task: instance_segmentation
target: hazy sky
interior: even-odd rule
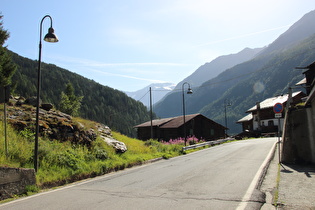
[[[40,0],[0,0],[0,11],[3,15],[4,28],[10,32],[10,37],[6,44],[10,50],[30,59],[38,59],[39,27],[41,19],[48,13],[53,19],[53,26],[60,41],[56,43],[43,42],[42,55],[42,62],[52,63],[100,83],[124,91],[134,91],[142,88],[154,82],[169,82],[178,83],[193,72],[200,66],[221,55],[236,53],[247,47],[254,48],[267,46],[305,14],[315,9],[315,0],[175,0],[59,0],[55,0],[51,2]],[[43,26],[43,36],[47,33],[50,23],[49,19],[45,19]]]

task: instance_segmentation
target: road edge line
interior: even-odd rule
[[[236,209],[237,210],[242,210],[246,209],[248,202],[255,189],[259,189],[266,174],[266,173],[271,161],[272,160],[275,153],[275,149],[277,144],[277,142],[275,142],[272,148],[269,152],[267,156],[257,172],[255,176],[247,190],[241,201],[241,202]]]

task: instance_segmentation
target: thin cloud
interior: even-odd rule
[[[114,76],[119,77],[128,78],[137,80],[146,81],[153,83],[164,83],[168,81],[157,80],[145,78],[137,77],[128,75],[120,74],[113,73],[107,72],[102,71],[94,69],[90,69],[90,70],[101,74]]]
[[[198,47],[210,45],[220,43],[227,41],[235,40],[238,39],[252,36],[268,32],[277,30],[290,27],[292,25],[287,25],[283,26],[275,28],[263,30],[264,31],[255,32],[243,35],[229,38],[224,39],[215,41],[202,44],[196,45],[196,47]]]
[[[85,65],[90,66],[98,67],[111,66],[184,66],[188,64],[176,63],[159,63],[149,62],[147,63],[88,63]]]
[[[82,72],[94,72],[98,74],[107,75],[124,78],[126,78],[154,83],[161,83],[170,82],[168,81],[160,80],[156,79],[152,79],[134,76],[128,75],[129,74],[124,74],[112,73],[104,70],[104,68],[109,67],[113,67],[113,68],[117,67],[119,68],[123,67],[124,70],[131,68],[133,73],[138,72],[139,74],[139,69],[135,68],[138,67],[163,66],[168,66],[172,67],[177,66],[186,66],[189,64],[177,63],[160,63],[156,62],[140,63],[103,63],[91,60],[86,59],[82,59],[71,57],[50,56],[51,59],[59,60],[57,61],[62,64],[60,65],[62,66],[66,66],[67,69],[71,69],[74,67],[81,67],[73,72],[76,72],[81,71],[82,76],[87,74]],[[122,70],[121,68],[120,71]]]
[[[128,62],[124,63],[125,62],[117,63],[106,63],[90,60],[78,58],[68,57],[61,57],[57,55],[58,56],[50,56],[50,58],[58,61],[61,63],[67,63],[68,66],[76,66],[95,67],[108,67],[108,66],[112,67],[119,66],[117,67],[128,66],[132,67],[137,66],[186,66],[190,64],[180,63],[160,62],[138,62],[132,63]]]

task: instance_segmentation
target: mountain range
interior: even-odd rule
[[[184,79],[176,85],[175,89],[181,89],[184,82],[188,82],[192,87],[197,87],[201,85],[203,83],[217,76],[225,70],[232,67],[236,65],[247,61],[253,58],[260,52],[264,49],[263,48],[249,49],[251,48],[246,48],[241,51],[237,53],[233,54],[220,56],[210,62],[206,63],[198,68],[198,69],[189,76]]]
[[[206,63],[198,68],[195,72],[176,85],[172,83],[154,83],[144,88],[137,91],[131,92],[124,92],[129,96],[136,100],[138,100],[142,103],[149,108],[150,104],[149,97],[145,97],[149,92],[150,86],[152,91],[153,104],[158,103],[163,97],[169,93],[174,89],[178,90],[182,88],[182,83],[187,82],[193,87],[197,87],[203,83],[215,77],[225,70],[234,66],[238,64],[249,60],[256,56],[260,52],[264,49],[262,48],[251,49],[246,47],[245,49],[237,53],[233,54],[220,56],[210,62]]]
[[[175,88],[175,84],[171,83],[154,83],[147,86],[137,91],[131,92],[125,92],[128,96],[134,99],[143,103],[146,107],[150,108],[150,89],[151,87],[151,91],[152,105],[156,103],[161,100],[164,96]]]
[[[240,132],[241,127],[234,123],[245,115],[246,110],[252,106],[257,102],[276,95],[287,93],[289,87],[294,86],[303,76],[301,71],[294,68],[298,66],[306,66],[315,61],[315,35],[315,22],[313,21],[315,17],[315,10],[306,14],[273,42],[266,47],[258,49],[251,59],[237,64],[224,70],[215,77],[194,88],[194,93],[190,95],[185,96],[186,114],[200,113],[223,125],[225,116],[224,112],[226,101],[232,102],[232,106],[227,107],[227,113],[229,132],[234,133]],[[154,111],[161,118],[177,116],[182,114],[182,92],[180,88],[176,88],[156,104]],[[189,77],[178,84],[188,81]]]

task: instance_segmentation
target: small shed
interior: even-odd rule
[[[199,139],[212,140],[220,138],[225,136],[225,131],[227,128],[217,123],[206,117],[201,114],[192,114],[185,116],[185,126],[184,124],[183,115],[175,117],[153,120],[152,123],[152,129],[153,139],[163,140],[167,141],[170,139],[175,139],[180,137],[184,137],[184,132],[185,134],[184,128],[186,128],[186,136],[194,136]],[[151,138],[151,121],[146,122],[136,126],[138,139],[147,140]]]

